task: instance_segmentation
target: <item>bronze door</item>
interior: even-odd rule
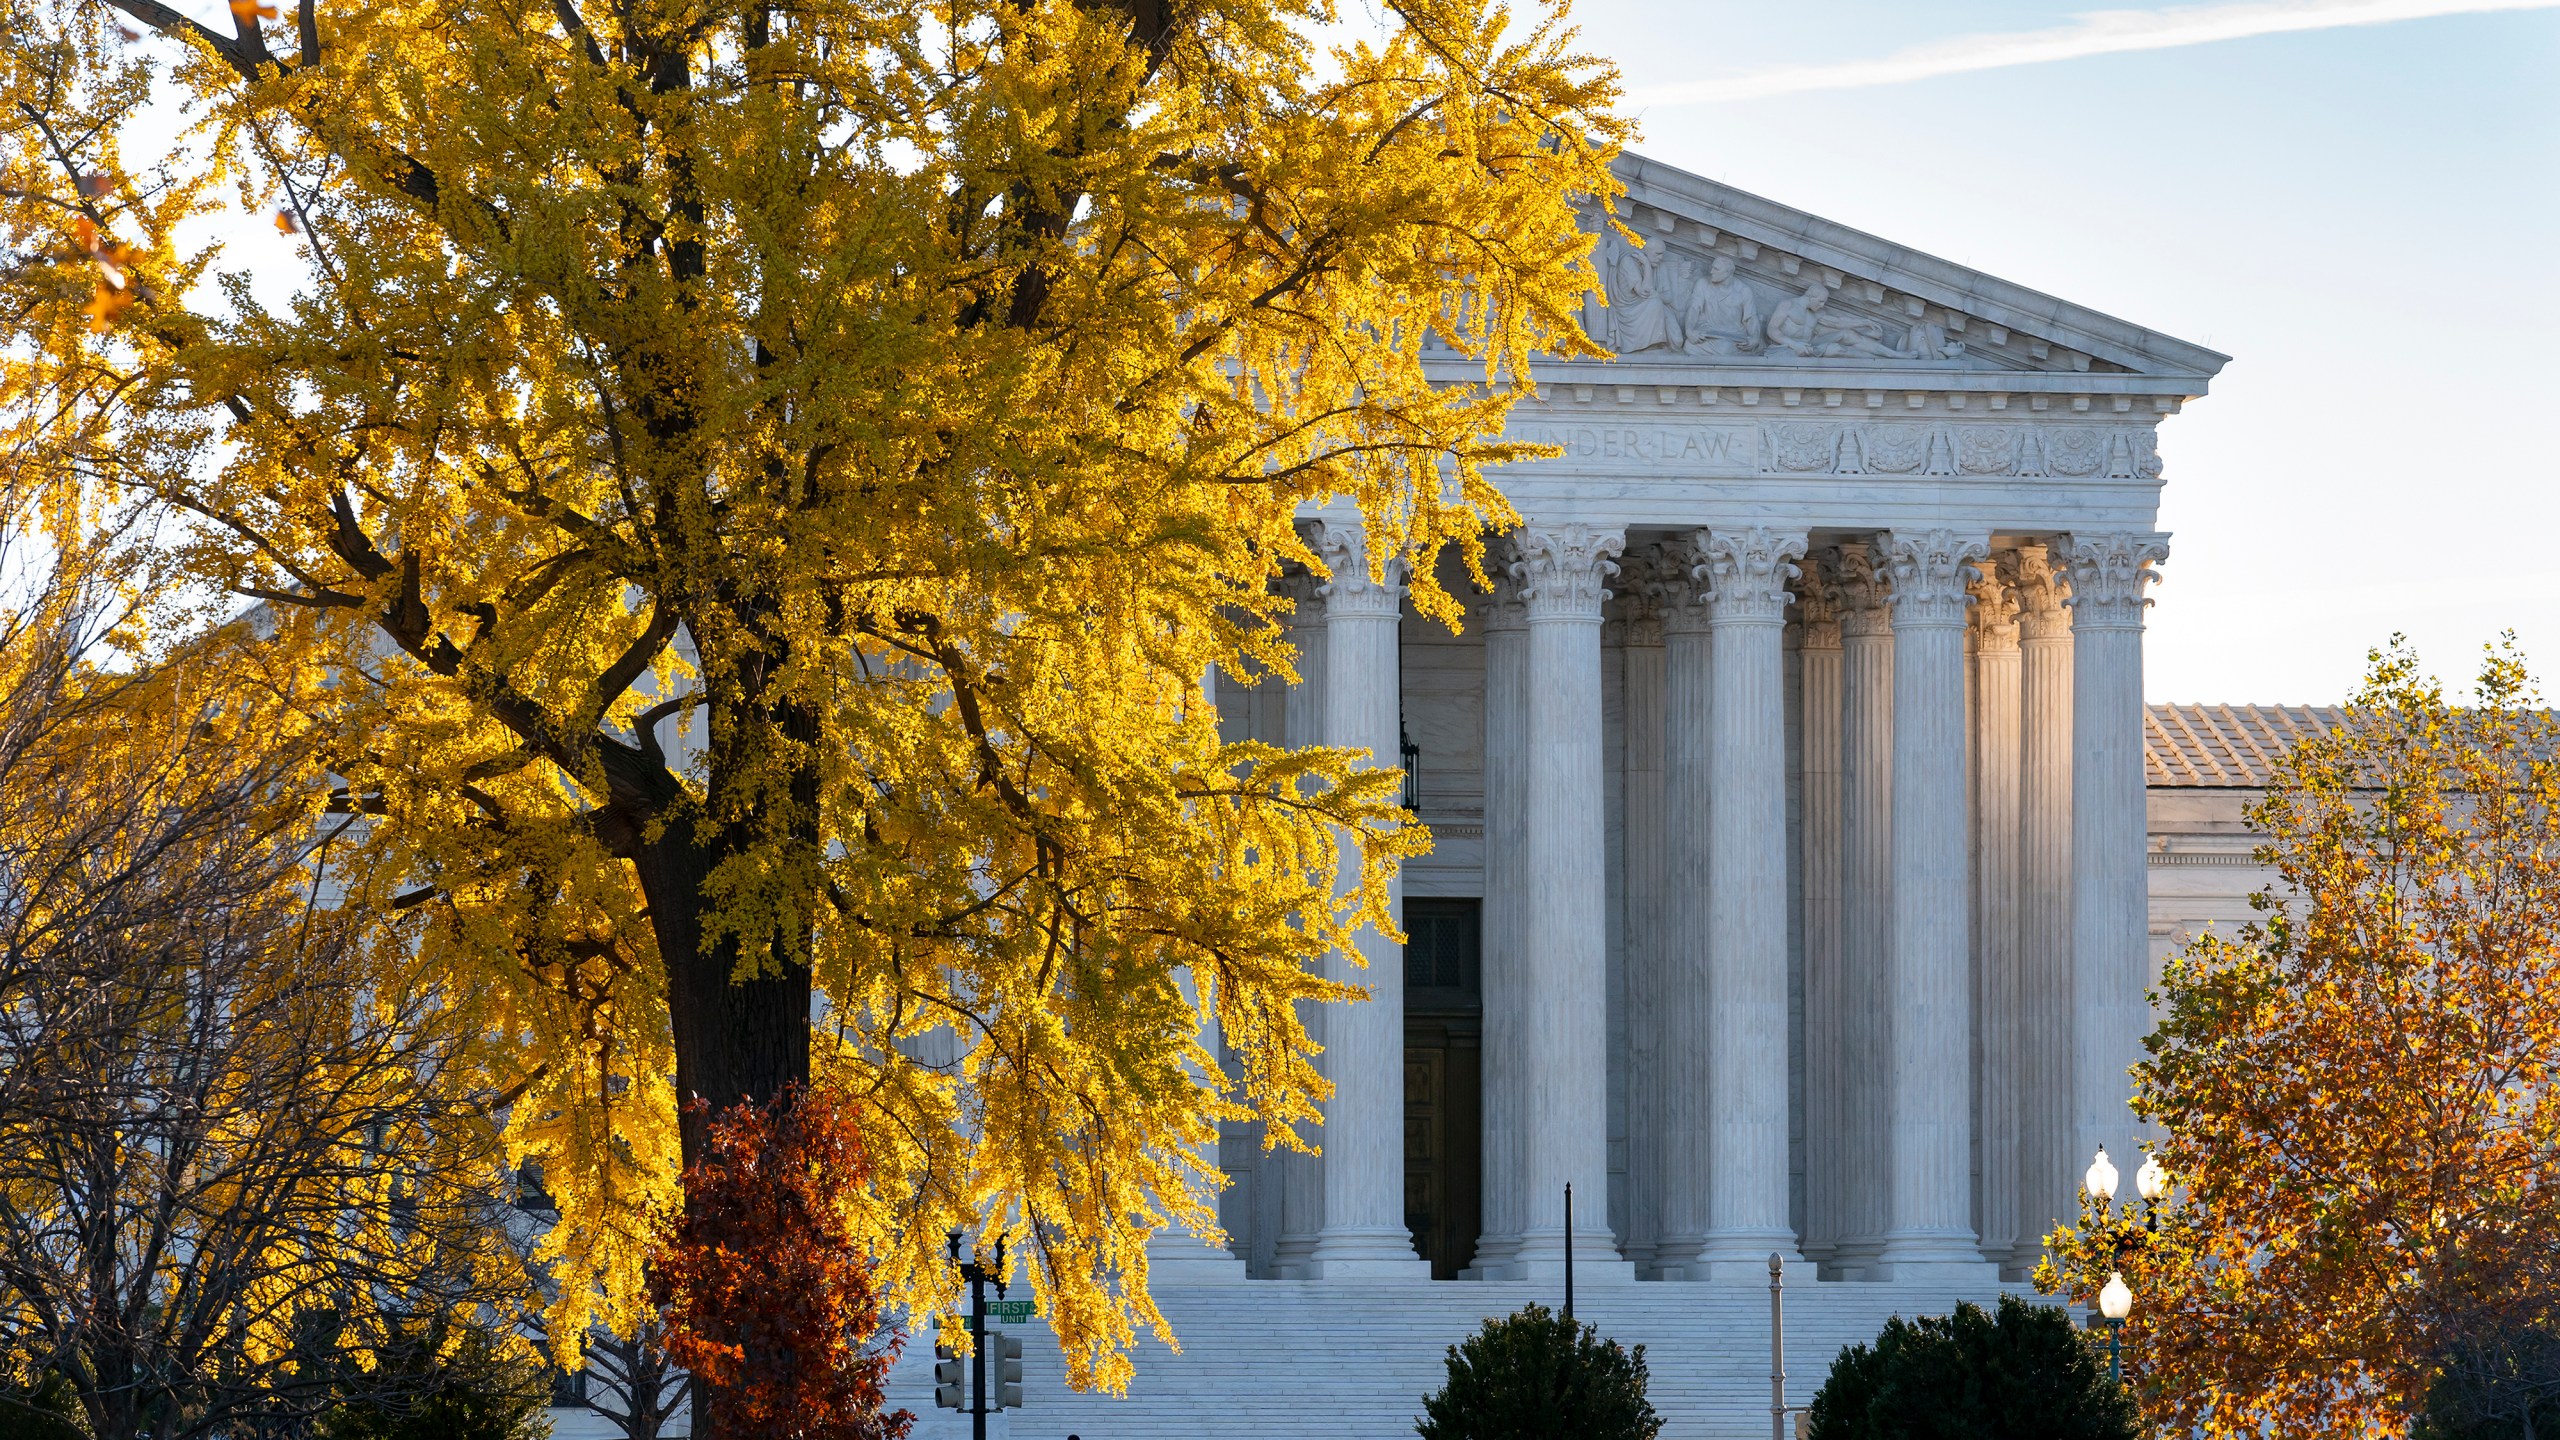
[[[1480,1233],[1480,1120],[1481,1073],[1480,904],[1477,900],[1413,899],[1405,901],[1403,923],[1408,935],[1405,957],[1406,1040],[1405,1058],[1406,1222],[1435,1279],[1453,1279],[1469,1264]]]

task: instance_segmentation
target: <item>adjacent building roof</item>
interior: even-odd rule
[[[2277,760],[2299,740],[2336,728],[2344,712],[2338,706],[2156,704],[2146,707],[2145,775],[2149,786],[2263,788],[2272,778]]]

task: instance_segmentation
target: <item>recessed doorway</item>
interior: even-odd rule
[[[1474,899],[1408,898],[1403,902],[1405,1026],[1406,1222],[1435,1279],[1452,1280],[1471,1262],[1481,1224],[1481,901]]]

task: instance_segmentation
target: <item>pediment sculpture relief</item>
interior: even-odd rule
[[[1922,320],[1891,321],[1834,303],[1834,291],[1819,273],[1803,277],[1799,287],[1766,294],[1767,282],[1742,275],[1733,257],[1721,254],[1692,255],[1658,240],[1640,249],[1612,236],[1608,241],[1606,341],[1621,358],[1650,355],[1667,358],[1894,361],[1944,364],[1965,360],[1965,342],[1951,339],[1944,326]]]

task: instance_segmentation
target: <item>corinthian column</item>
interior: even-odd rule
[[[1713,758],[1713,635],[1703,582],[1694,574],[1703,558],[1687,543],[1657,548],[1665,655],[1663,742],[1665,904],[1662,925],[1662,1171],[1661,1228],[1655,1252],[1656,1273],[1667,1280],[1685,1277],[1707,1243],[1711,1216],[1712,1037],[1715,1001],[1711,989],[1710,810]]]
[[[2131,1070],[2151,1023],[2144,997],[2148,969],[2147,842],[2142,665],[2144,587],[2157,578],[2150,567],[2166,558],[2166,535],[2122,533],[2066,536],[2055,548],[2070,574],[2074,637],[2073,858],[2074,1049],[2077,1157],[2104,1145],[2115,1155],[2132,1156],[2139,1129],[2130,1109]]]
[[[1337,1008],[1329,1018],[1329,1076],[1336,1085],[1325,1130],[1324,1221],[1308,1263],[1314,1277],[1428,1276],[1404,1220],[1403,988],[1401,948],[1372,929],[1357,938],[1362,969],[1338,952],[1331,960],[1334,978],[1368,987],[1367,1001]],[[1326,523],[1321,542],[1331,581],[1326,587],[1326,730],[1329,744],[1367,752],[1375,766],[1399,761],[1398,653],[1402,590],[1391,565],[1383,582],[1370,576],[1361,526]]]
[[[1976,1089],[1977,1221],[1984,1258],[2006,1265],[2018,1236],[2019,1114],[2018,894],[2020,751],[2020,660],[2016,597],[2005,555],[2000,569],[1985,568],[1971,587],[1974,690],[1973,816],[1977,840],[1973,929],[1978,1071]]]
[[[1662,590],[1659,573],[1647,561],[1631,558],[1617,588],[1624,672],[1623,753],[1622,937],[1628,1041],[1629,1141],[1626,1258],[1642,1272],[1651,1269],[1660,1230],[1663,1006],[1665,998],[1661,975],[1665,843],[1664,742],[1665,646],[1658,597]]]
[[[1692,575],[1707,581],[1712,624],[1712,664],[1708,953],[1712,1002],[1709,1160],[1711,1229],[1687,1277],[1767,1284],[1770,1255],[1801,1264],[1789,1211],[1788,959],[1783,625],[1790,581],[1805,550],[1804,533],[1753,528],[1716,531],[1703,539],[1704,563]]]
[[[1800,626],[1801,832],[1804,916],[1802,924],[1805,977],[1807,1222],[1804,1249],[1809,1259],[1828,1265],[1843,1233],[1841,1176],[1846,1162],[1841,1137],[1847,1111],[1842,1099],[1846,1058],[1841,1041],[1844,1009],[1841,819],[1842,640],[1837,591],[1838,553],[1824,550],[1805,565],[1796,603]]]
[[[1866,1278],[1883,1245],[1890,1175],[1883,1170],[1890,1096],[1887,975],[1892,934],[1893,684],[1895,643],[1883,569],[1866,542],[1839,546],[1838,568],[1844,675],[1841,738],[1843,944],[1839,994],[1840,1099],[1844,1109],[1835,1149],[1847,1165],[1840,1191],[1841,1232],[1832,1263],[1840,1278]]]
[[[1606,894],[1600,633],[1605,584],[1624,545],[1621,532],[1574,524],[1520,532],[1515,570],[1526,603],[1529,635],[1527,866],[1531,882],[1525,967],[1531,1022],[1521,1047],[1530,1099],[1523,1144],[1527,1218],[1513,1272],[1523,1279],[1561,1275],[1565,1252],[1564,1187],[1578,1192],[1574,1248],[1578,1272],[1595,1279],[1632,1278],[1632,1268],[1619,1258],[1607,1226]]]
[[[1997,1275],[1981,1258],[1971,1212],[1971,987],[1965,762],[1964,639],[1970,562],[1988,557],[1984,538],[1938,530],[1880,536],[1891,566],[1894,645],[1890,1046],[1889,1224],[1877,1271],[1885,1279],[1988,1280]]]
[[[1527,1211],[1523,1148],[1528,1096],[1523,1048],[1532,1019],[1525,987],[1527,897],[1530,884],[1525,843],[1527,813],[1528,641],[1525,609],[1505,561],[1492,565],[1495,593],[1483,607],[1486,685],[1484,764],[1485,860],[1481,952],[1484,1027],[1482,1058],[1481,1230],[1467,1278],[1503,1279],[1516,1258]],[[1509,541],[1493,543],[1507,556]]]
[[[2085,1160],[2075,1161],[2072,1046],[2072,631],[2063,586],[2041,542],[2018,546],[2010,569],[2020,609],[2021,709],[2018,876],[2019,1042],[2019,1233],[2008,1265],[2012,1273],[2035,1266],[2053,1224],[2076,1216],[2075,1188]]]
[[[1292,748],[1327,744],[1325,693],[1327,651],[1323,598],[1316,578],[1300,570],[1283,576],[1279,586],[1294,602],[1286,635],[1295,652],[1299,683],[1288,687],[1283,700],[1282,741]],[[1324,1132],[1310,1127],[1299,1138],[1315,1148],[1309,1151],[1273,1150],[1262,1158],[1279,1166],[1280,1214],[1271,1269],[1276,1278],[1303,1279],[1323,1218]],[[1330,1054],[1320,1052],[1326,1041],[1330,1005],[1305,1000],[1297,1003],[1300,1022],[1320,1049],[1316,1068],[1330,1079],[1335,1071]]]

